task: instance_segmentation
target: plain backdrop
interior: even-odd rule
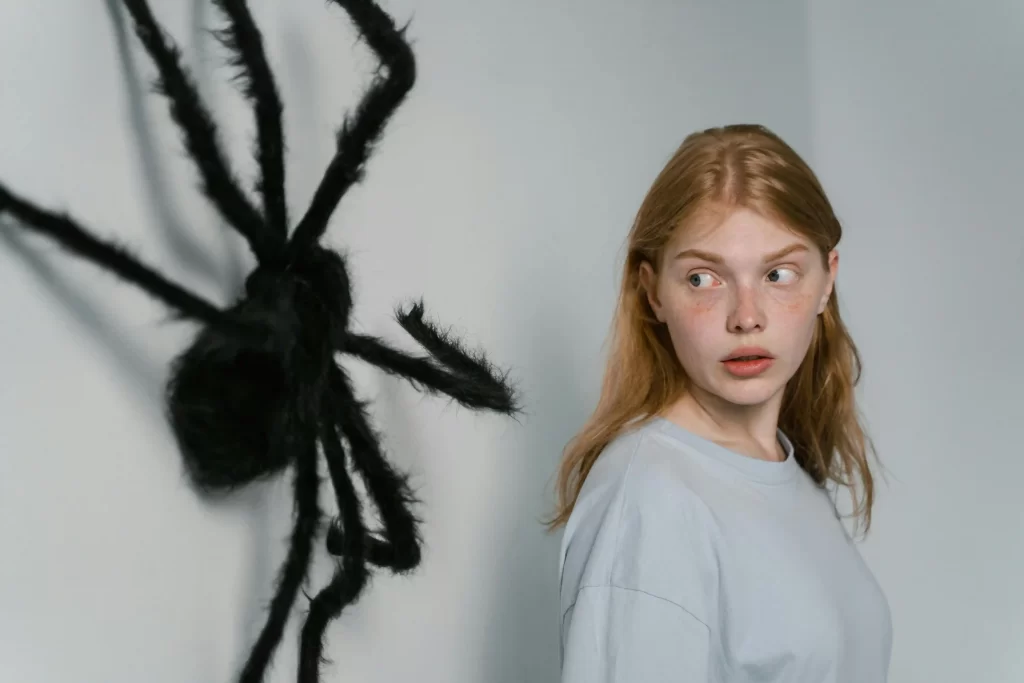
[[[419,62],[419,80],[369,165],[365,182],[350,192],[330,227],[328,243],[348,252],[356,289],[355,326],[415,350],[391,316],[394,305],[423,295],[429,315],[509,370],[525,396],[526,413],[519,422],[465,410],[347,359],[395,463],[413,474],[425,520],[425,561],[412,578],[382,576],[328,631],[324,682],[534,683],[558,678],[557,534],[543,533],[560,451],[595,404],[626,231],[647,187],[672,150],[691,130],[731,122],[761,122],[782,135],[816,167],[844,224],[838,292],[863,358],[862,409],[882,462],[874,529],[861,549],[889,596],[896,628],[890,682],[1024,681],[1024,460],[1020,443],[1024,241],[1019,202],[1024,181],[1024,8],[1017,2],[603,0],[388,0],[386,6],[409,30]],[[260,627],[291,525],[289,479],[253,488],[226,504],[203,504],[188,491],[159,400],[167,363],[193,333],[148,298],[7,224],[0,238],[0,680],[30,683],[219,683],[232,679]],[[113,0],[0,2],[0,180],[34,200],[73,215],[198,292],[226,304],[250,261],[202,198],[164,101],[151,91],[153,71]],[[340,9],[323,2],[252,0],[286,106],[289,207],[300,215],[333,151],[333,131],[368,82],[375,63]],[[222,20],[204,0],[153,0],[154,9],[193,68],[240,176],[251,181],[251,115],[230,83],[222,49],[204,32]],[[296,626],[304,614],[301,599],[268,681],[294,681]],[[323,585],[332,567],[320,553],[310,589]]]

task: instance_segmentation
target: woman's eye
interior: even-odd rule
[[[699,278],[707,278],[708,281],[713,280],[712,276],[707,273],[695,273],[690,275],[688,279],[690,284],[695,287],[700,287],[701,282]]]
[[[792,270],[787,268],[775,268],[769,274],[769,278],[771,282],[785,284],[791,281],[796,277],[796,273]],[[790,273],[788,281],[787,276],[783,273]],[[773,276],[777,276],[777,278],[773,280]]]
[[[797,274],[794,270],[787,268],[776,268],[769,272],[768,278],[770,282],[777,284],[788,284],[796,280]],[[688,276],[688,281],[691,286],[695,288],[707,287],[713,285],[714,281],[714,277],[709,273],[694,273]]]

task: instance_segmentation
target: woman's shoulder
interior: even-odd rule
[[[645,516],[655,514],[662,508],[666,507],[679,512],[698,503],[699,495],[692,489],[692,478],[687,476],[685,456],[675,445],[659,437],[659,423],[654,420],[629,428],[614,438],[599,455],[586,478],[577,501],[581,514],[590,514],[596,508],[618,505],[622,510]]]
[[[688,610],[700,612],[699,603],[708,576],[706,529],[702,528],[699,496],[690,487],[678,454],[658,436],[656,424],[647,423],[620,434],[599,455],[585,481],[568,522],[562,544],[563,588],[573,592],[583,586],[611,586],[628,590],[637,590],[688,606]]]

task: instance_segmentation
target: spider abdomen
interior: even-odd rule
[[[217,333],[207,330],[174,362],[167,388],[167,412],[190,479],[200,489],[207,492],[230,490],[279,471],[288,465],[293,452],[286,440],[294,432],[295,410],[288,399],[292,391],[283,358],[272,351],[223,338]]]

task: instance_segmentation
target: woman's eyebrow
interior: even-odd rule
[[[673,260],[680,260],[686,258],[696,258],[707,261],[720,264],[724,262],[723,257],[717,254],[699,249],[693,248],[683,250],[676,254]],[[795,243],[765,256],[762,262],[767,263],[779,259],[791,253],[799,251],[809,251],[805,244]]]

